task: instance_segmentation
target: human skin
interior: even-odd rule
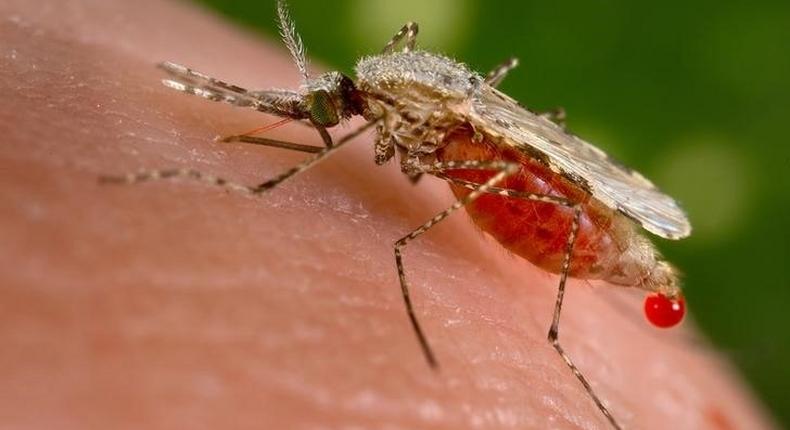
[[[427,177],[415,187],[393,166],[375,167],[370,136],[361,137],[319,166],[257,199],[202,184],[167,181],[129,186],[99,185],[98,176],[167,167],[192,168],[247,184],[257,184],[304,159],[306,154],[213,140],[273,122],[272,117],[179,94],[158,84],[162,74],[152,65],[167,58],[251,88],[296,88],[299,78],[284,49],[272,42],[258,40],[189,5],[155,0],[5,1],[0,5],[0,131],[0,342],[0,428],[188,428],[325,429],[608,428],[607,422],[546,339],[558,278],[510,255],[459,212],[405,249],[405,260],[416,310],[442,367],[433,373],[422,357],[403,308],[392,251],[393,242],[453,201],[447,185]],[[560,331],[560,341],[622,424],[628,428],[760,429],[773,426],[727,364],[694,337],[691,324],[667,332],[654,329],[641,319],[641,294],[598,283],[570,281]],[[293,124],[267,133],[268,137],[318,145],[318,134]],[[360,123],[332,132],[339,137]]]

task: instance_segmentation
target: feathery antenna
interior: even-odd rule
[[[277,10],[280,33],[283,40],[288,49],[305,81],[309,79],[307,68],[307,61],[305,57],[305,52],[303,43],[300,37],[296,31],[295,24],[291,18],[286,4],[284,0],[277,0]]]

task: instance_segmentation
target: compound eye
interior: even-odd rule
[[[324,90],[319,90],[311,93],[310,114],[310,120],[315,124],[325,127],[331,127],[337,125],[340,119],[335,106],[329,93]]]

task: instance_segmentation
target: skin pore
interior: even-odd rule
[[[199,183],[163,182],[126,187],[97,184],[98,175],[130,173],[142,168],[188,167],[247,184],[258,184],[304,159],[305,154],[213,140],[273,122],[276,118],[176,93],[162,86],[155,63],[168,59],[249,88],[296,88],[300,76],[277,41],[261,41],[190,5],[156,0],[85,0],[42,5],[22,0],[8,0],[0,5],[0,83],[3,95],[0,124],[4,137],[0,150],[0,324],[0,420],[10,428],[449,428],[607,428],[608,423],[546,340],[558,279],[509,254],[459,213],[404,250],[415,308],[442,367],[437,374],[428,370],[403,309],[392,252],[394,241],[453,202],[448,185],[426,177],[416,188],[393,165],[375,167],[370,135],[359,138],[326,162],[259,198],[229,193]],[[725,363],[693,336],[691,324],[672,331],[658,331],[641,319],[641,293],[574,280],[569,283],[559,340],[626,428],[771,428],[771,424]],[[266,133],[271,138],[321,145],[319,134],[295,123]],[[361,124],[331,130],[336,139]]]

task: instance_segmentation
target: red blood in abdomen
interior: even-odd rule
[[[470,129],[462,128],[452,133],[446,146],[437,151],[439,161],[504,160],[517,162],[522,166],[519,172],[496,186],[508,189],[560,197],[582,204],[579,231],[572,256],[570,275],[580,278],[601,278],[610,271],[624,247],[618,244],[617,229],[613,227],[618,221],[614,212],[592,199],[588,193],[531,157],[514,149],[496,145],[486,141],[479,143],[472,142]],[[554,204],[492,194],[484,194],[465,208],[475,223],[512,252],[553,273],[560,272],[573,216],[572,209]],[[448,176],[478,183],[483,183],[492,176],[494,171],[458,170],[449,171]],[[453,193],[460,198],[467,195],[471,190],[460,185],[451,185]]]

